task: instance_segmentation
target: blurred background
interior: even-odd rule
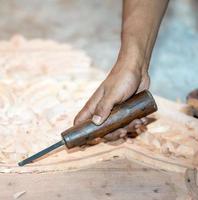
[[[1,5],[0,8],[0,40],[6,40],[16,34],[20,34],[28,38],[38,38],[51,39],[72,44],[75,47],[84,49],[93,61],[93,65],[108,71],[112,66],[116,60],[120,45],[120,33],[122,0],[47,0],[43,1],[39,0],[30,1],[24,0],[0,0]],[[169,6],[165,17],[163,21],[153,54],[150,66],[151,84],[151,91],[158,95],[174,100],[178,100],[185,101],[186,95],[192,90],[198,87],[198,0],[170,0]]]

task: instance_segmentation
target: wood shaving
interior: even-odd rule
[[[160,154],[174,159],[178,159],[182,158],[186,160],[186,163],[192,163],[196,168],[195,163],[197,163],[198,157],[198,139],[197,141],[198,133],[198,120],[181,112],[182,104],[174,103],[159,97],[156,98],[159,110],[156,115],[156,122],[152,123],[147,126],[147,130],[138,136],[134,142],[139,144],[138,145],[142,148],[152,149],[152,153]],[[186,123],[191,124],[191,130],[187,125],[186,127]]]
[[[16,193],[13,195],[14,200],[15,199],[18,199],[26,193],[26,191],[21,191]]]
[[[73,168],[77,169],[81,167],[105,158],[104,152],[108,152],[109,157],[114,150],[124,148],[132,149],[154,159],[159,158],[166,161],[194,167],[198,167],[198,120],[181,112],[184,107],[180,104],[169,101],[159,97],[155,97],[159,108],[158,112],[151,116],[155,121],[151,123],[143,130],[139,129],[139,135],[134,139],[129,139],[115,146],[109,143],[97,145],[84,150],[71,153],[64,151],[51,155],[46,159],[40,160],[38,165],[34,164],[29,168],[23,168],[15,167],[19,161],[60,140],[60,133],[71,126],[72,126],[74,117],[95,90],[99,85],[104,77],[102,72],[91,67],[91,59],[82,51],[73,49],[70,45],[62,44],[52,41],[46,41],[38,39],[28,40],[20,36],[15,36],[9,41],[0,41],[0,48],[0,142],[0,172],[9,173],[15,171],[21,172],[26,171],[31,172],[55,170],[69,169]],[[135,159],[141,159],[146,158],[141,156]],[[126,151],[120,151],[121,156]]]
[[[46,41],[38,39],[31,40],[27,40],[21,36],[15,36],[9,41],[1,41],[0,44],[0,130],[0,159],[1,163],[10,164],[15,164],[19,161],[54,143],[61,139],[60,133],[71,126],[72,126],[74,117],[81,108],[92,93],[99,85],[103,77],[103,73],[91,67],[91,59],[82,51],[73,49],[70,45],[62,44],[52,41]]]

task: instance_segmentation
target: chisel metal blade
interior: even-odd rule
[[[61,146],[65,144],[63,140],[60,141],[54,144],[39,152],[20,162],[18,164],[19,166],[23,166],[29,163],[31,163],[35,160],[54,150]]]

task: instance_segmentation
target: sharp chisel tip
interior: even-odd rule
[[[23,166],[27,164],[31,163],[35,160],[50,152],[59,147],[63,145],[64,143],[64,141],[62,140],[58,142],[43,150],[37,153],[32,156],[31,156],[28,158],[18,163],[19,166]]]

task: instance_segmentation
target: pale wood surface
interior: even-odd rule
[[[48,174],[0,174],[0,199],[5,200],[13,199],[13,195],[21,191],[26,191],[19,199],[22,200],[31,200],[40,199],[53,200],[57,199],[64,200],[111,200],[172,200],[197,200],[190,198],[185,182],[184,174],[178,173],[167,172],[146,167],[124,159],[113,158],[115,159],[111,161],[104,161],[99,164],[96,164],[86,169],[73,172],[56,172]]]
[[[198,167],[198,120],[186,114],[187,106],[169,101],[159,97],[156,98],[159,110],[156,114],[150,116],[151,122],[144,130],[139,130],[139,134],[137,138],[133,139],[128,139],[124,142],[117,145],[113,145],[109,143],[103,143],[84,149],[75,149],[69,152],[63,149],[31,165],[22,168],[18,167],[16,163],[10,163],[2,162],[0,166],[0,199],[6,200],[13,199],[14,194],[26,191],[19,199],[31,200],[38,199],[69,199],[73,200],[80,199],[113,199],[126,200],[130,199],[139,200],[197,200],[197,187],[195,177],[190,173],[185,174],[187,169],[191,170]],[[41,134],[34,141],[27,139],[26,143],[23,137],[22,142],[28,144],[28,140],[32,142],[32,148],[40,141]],[[47,137],[43,137],[43,141],[46,141]],[[15,143],[15,140],[9,140]]]
[[[114,157],[127,158],[132,161],[135,160],[139,162],[155,168],[179,172],[184,172],[188,168],[197,168],[198,164],[198,120],[186,114],[187,105],[185,105],[169,101],[159,97],[154,97],[156,98],[159,109],[157,113],[150,116],[150,119],[154,119],[139,135],[137,138],[128,140],[118,145],[113,145],[109,143],[101,143],[83,150],[79,149],[74,149],[69,152],[61,148],[59,152],[55,152],[47,157],[38,161],[34,164],[23,167],[17,167],[17,164],[13,165],[8,165],[4,164],[0,165],[0,171],[5,173],[16,172],[22,173],[23,172],[30,172],[28,173],[36,172],[59,171],[64,171],[77,170],[95,163],[98,163],[104,160],[108,160]]]
[[[0,83],[0,142],[0,163],[7,164],[14,164],[18,161],[56,142],[61,139],[60,134],[72,125],[75,116],[89,97],[95,90],[101,82],[104,75],[102,71],[96,69],[91,66],[91,60],[84,51],[75,49],[70,45],[49,40],[33,39],[35,40],[27,40],[21,36],[15,36],[8,41],[0,41],[0,72],[1,76]]]
[[[78,170],[86,166],[117,156],[140,162],[156,168],[174,171],[185,171],[186,168],[193,168],[198,166],[198,120],[188,115],[184,112],[186,105],[175,103],[159,97],[155,97],[159,108],[158,112],[150,116],[150,124],[144,129],[138,131],[139,135],[134,139],[129,138],[125,141],[116,146],[109,143],[104,143],[84,149],[76,149],[68,151],[62,149],[58,152],[53,153],[44,159],[41,159],[34,164],[21,168],[17,166],[17,162],[60,140],[60,133],[71,126],[73,118],[86,100],[101,81],[103,73],[92,68],[90,58],[82,51],[76,50],[66,44],[62,44],[52,41],[46,41],[38,39],[32,40],[27,40],[21,36],[17,36],[8,41],[0,41],[0,72],[3,77],[0,83],[1,103],[0,138],[1,142],[0,149],[0,172],[10,173],[13,172],[38,172]]]

